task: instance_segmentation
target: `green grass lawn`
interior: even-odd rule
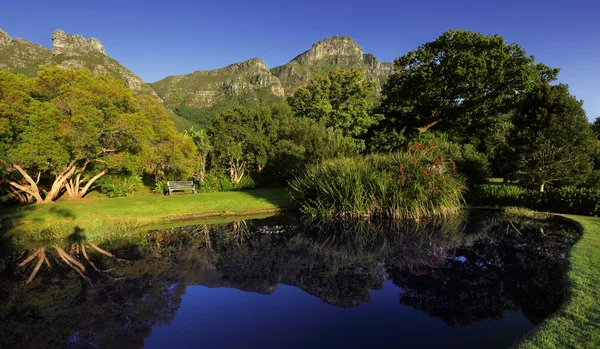
[[[248,215],[280,210],[287,207],[289,203],[285,189],[262,189],[257,190],[165,196],[141,196],[107,199],[103,198],[87,199],[76,201],[60,201],[49,204],[22,206],[0,212],[4,224],[8,223],[13,227],[6,234],[16,243],[39,240],[49,240],[66,238],[75,233],[82,235],[89,239],[100,239],[112,235],[132,232],[140,227],[154,225],[174,220],[226,215]]]
[[[580,224],[584,232],[582,237],[571,250],[568,256],[569,265],[568,276],[568,295],[564,305],[555,314],[533,330],[521,341],[514,346],[519,349],[542,348],[600,348],[600,218],[564,215]]]

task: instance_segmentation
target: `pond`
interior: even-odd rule
[[[296,216],[282,216],[210,225],[199,224],[150,231],[138,240],[108,241],[99,245],[82,241],[77,235],[68,244],[40,246],[19,251],[4,251],[0,260],[0,348],[251,348],[305,348],[314,347],[337,348],[392,347],[415,348],[506,348],[558,309],[564,299],[565,255],[579,236],[576,230],[552,219],[517,217],[496,213],[473,212],[458,219],[434,223],[415,222],[410,224],[374,223],[347,224],[306,222]]]

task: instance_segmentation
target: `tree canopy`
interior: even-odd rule
[[[507,44],[502,36],[496,35],[489,36],[463,30],[449,30],[433,41],[427,43],[395,60],[395,71],[383,88],[383,98],[381,110],[386,117],[374,131],[373,148],[384,150],[394,149],[402,144],[406,135],[417,134],[416,129],[430,127],[447,133],[451,141],[462,143],[467,142],[479,145],[500,120],[502,115],[508,113],[515,108],[526,92],[534,88],[540,80],[555,80],[559,70],[550,68],[540,63],[536,64],[533,56],[527,56],[525,51],[518,44]]]
[[[525,184],[536,184],[542,192],[546,184],[565,185],[576,185],[586,180],[592,169],[592,158],[597,151],[597,142],[582,106],[583,102],[570,95],[567,85],[561,84],[552,86],[547,82],[540,82],[536,88],[527,95],[513,119],[514,128],[509,138],[509,143],[512,150],[511,158],[515,160],[515,165],[513,169],[513,176],[519,179]]]
[[[136,97],[119,82],[105,75],[94,75],[88,70],[45,68],[39,72],[37,77],[31,78],[0,71],[0,143],[2,166],[9,177],[8,181],[14,193],[24,200],[32,200],[39,203],[52,201],[66,189],[70,197],[83,197],[95,181],[109,171],[125,171],[131,173],[140,173],[153,167],[168,171],[175,168],[165,168],[166,157],[186,158],[195,145],[176,135],[173,123],[158,102],[148,97]]]
[[[323,120],[326,126],[341,130],[347,136],[358,138],[367,132],[369,128],[377,123],[383,116],[372,113],[373,99],[376,83],[367,81],[362,70],[335,70],[328,74],[316,77],[309,82],[305,87],[295,90],[293,95],[288,98],[288,102],[296,116],[311,118],[318,121]]]

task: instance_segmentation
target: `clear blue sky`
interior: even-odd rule
[[[302,1],[208,1],[178,0],[160,1],[118,0],[87,1],[5,0],[0,7],[0,27],[14,38],[21,37],[51,48],[51,32],[58,29],[100,39],[108,54],[150,83],[172,74],[185,74],[202,69],[212,69],[254,57],[260,57],[271,67],[283,64],[307,49],[316,41],[332,35],[348,35],[354,38],[363,48],[383,61],[389,61],[435,38],[448,29],[463,29],[504,36],[508,42],[517,42],[538,60],[552,67],[561,68],[560,81],[570,85],[572,94],[585,101],[584,106],[590,119],[600,116],[600,3],[595,0],[558,0],[450,1],[446,0],[412,1],[387,0],[353,1],[306,0]]]

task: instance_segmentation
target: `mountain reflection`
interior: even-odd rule
[[[142,347],[153,326],[167,324],[175,317],[187,286],[225,287],[264,294],[272,294],[280,284],[294,286],[336,307],[355,307],[369,300],[371,290],[382,289],[388,279],[400,287],[399,303],[443,320],[448,326],[466,326],[483,320],[501,318],[506,311],[521,311],[531,322],[538,323],[558,308],[563,300],[563,265],[561,257],[578,236],[574,230],[552,222],[529,219],[506,219],[503,215],[473,214],[460,219],[435,223],[366,223],[354,224],[301,222],[298,218],[287,216],[209,226],[197,225],[150,232],[145,240],[130,244],[109,243],[102,247],[82,241],[68,246],[47,246],[15,253],[0,259],[0,347],[68,347],[137,348]]]

